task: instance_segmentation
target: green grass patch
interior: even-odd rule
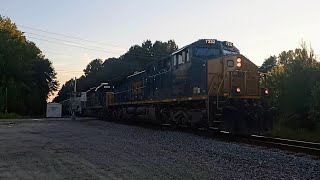
[[[0,119],[16,119],[22,117],[18,115],[19,114],[13,113],[0,113]]]
[[[289,139],[299,140],[304,141],[315,142],[320,143],[320,131],[319,129],[311,131],[306,129],[289,127],[284,125],[280,123],[276,123],[272,132],[272,136],[277,137]]]

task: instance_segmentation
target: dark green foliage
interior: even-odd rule
[[[277,61],[277,57],[275,56],[270,56],[269,58],[265,59],[265,60],[261,67],[259,68],[260,72],[267,73],[271,71],[276,65]]]
[[[100,59],[96,59],[92,61],[87,65],[86,69],[83,70],[86,77],[87,76],[88,76],[96,73],[101,70],[103,61]]]
[[[13,112],[26,115],[37,114],[43,114],[45,111],[47,97],[52,93],[57,90],[58,85],[55,72],[51,62],[43,56],[40,50],[33,42],[27,40],[21,31],[19,31],[15,25],[8,18],[0,17],[0,95],[0,110],[2,113],[5,109],[5,89],[8,88],[8,112]]]
[[[157,41],[153,43],[149,40],[145,40],[141,46],[137,45],[131,46],[129,50],[118,58],[110,58],[106,60],[102,63],[102,61],[98,59],[93,60],[89,63],[84,71],[84,75],[80,77],[77,81],[77,91],[86,91],[91,88],[98,86],[103,82],[110,82],[115,81],[135,71],[139,71],[145,68],[148,63],[158,60],[169,55],[174,51],[178,49],[178,47],[172,39],[166,42]],[[69,98],[70,94],[73,90],[71,84],[71,80],[63,85],[57,96],[54,100],[56,102],[60,102]]]
[[[316,125],[316,128],[320,129],[320,82],[318,82],[312,87],[311,92],[311,101],[309,105],[309,119],[313,122],[311,123]]]
[[[319,97],[320,69],[320,63],[318,62],[312,49],[306,47],[305,43],[302,43],[300,48],[294,50],[284,51],[278,55],[278,59],[273,56],[267,59],[266,60],[260,70],[264,70],[264,72],[268,72],[267,85],[272,91],[272,101],[277,110],[278,117],[277,124],[290,129],[299,130],[299,132],[312,131],[316,131],[319,117],[319,108],[320,101]],[[270,71],[271,64],[275,65]]]
[[[0,119],[17,119],[21,117],[17,114],[13,113],[0,113]]]
[[[69,98],[70,97],[70,93],[73,92],[73,81],[72,79],[68,81],[64,84],[62,86],[59,92],[58,93],[57,97],[53,100],[56,102],[60,102]]]

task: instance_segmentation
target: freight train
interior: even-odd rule
[[[133,119],[157,124],[167,124],[173,126],[183,126],[198,127],[221,131],[225,131],[236,134],[261,134],[269,132],[272,128],[272,109],[267,101],[269,92],[266,87],[261,88],[260,83],[260,76],[257,66],[247,58],[230,42],[213,39],[201,39],[176,51],[167,57],[158,60],[148,64],[144,70],[131,74],[126,77],[107,83],[103,83],[98,87],[92,88],[86,92],[86,101],[82,108],[82,114],[86,115],[113,118],[111,119],[133,120]]]

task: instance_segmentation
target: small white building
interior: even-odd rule
[[[55,117],[61,117],[62,115],[62,104],[58,103],[48,103],[47,106],[46,117],[50,117],[48,118]]]

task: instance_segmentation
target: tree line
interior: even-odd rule
[[[83,71],[84,73],[77,81],[77,91],[80,92],[86,91],[91,88],[99,86],[102,82],[110,82],[114,80],[120,79],[125,76],[137,71],[143,70],[147,64],[159,59],[165,57],[169,55],[178,48],[174,40],[168,40],[167,42],[157,41],[153,43],[149,40],[145,40],[141,45],[135,45],[131,46],[127,52],[118,58],[115,57],[107,59],[104,61],[100,59],[96,59],[90,62]],[[69,98],[73,89],[73,79],[69,79],[62,87],[57,96],[54,100],[56,102],[60,102]]]
[[[276,127],[279,128],[278,131],[282,131],[290,129],[299,130],[297,131],[319,132],[320,128],[320,64],[312,48],[307,46],[305,42],[302,42],[299,48],[293,50],[283,51],[277,56],[271,56],[265,60],[260,68],[261,72],[266,73],[267,77],[265,81],[270,90],[270,99],[276,110]],[[320,141],[320,139],[316,140]]]
[[[4,113],[7,109],[8,112],[15,113],[22,115],[33,115],[44,114],[46,106],[46,103],[48,96],[58,89],[59,84],[56,78],[56,73],[51,61],[44,56],[39,48],[31,41],[27,40],[25,36],[9,18],[0,16],[0,92],[0,113]]]

